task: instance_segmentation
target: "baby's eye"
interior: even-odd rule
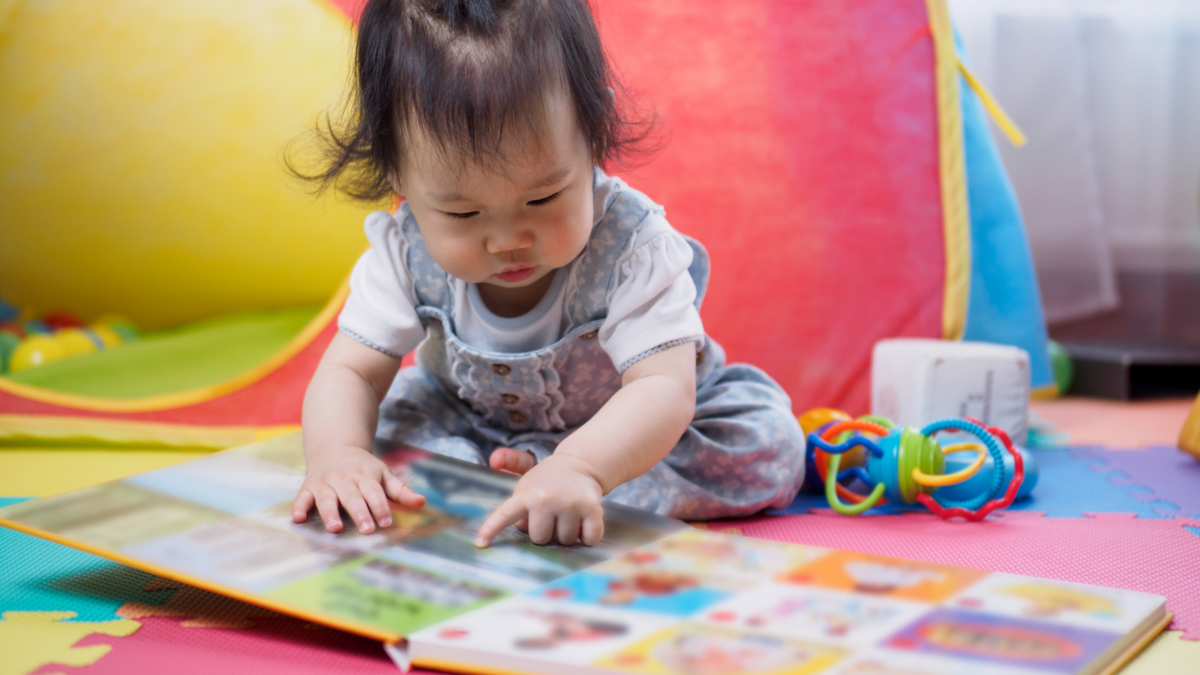
[[[453,218],[461,219],[465,219],[470,218],[479,214],[479,211],[473,211],[471,212],[458,213],[452,212],[442,212],[446,215]]]
[[[528,202],[528,205],[535,206],[543,205],[552,201],[558,197],[561,193],[561,191],[540,199]]]

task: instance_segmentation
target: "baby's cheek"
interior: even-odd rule
[[[566,220],[553,229],[553,233],[549,238],[546,247],[547,253],[560,266],[568,263],[581,253],[588,240],[590,232],[590,223],[578,219]]]
[[[486,262],[480,254],[480,245],[472,245],[472,242],[461,239],[443,240],[436,245],[427,245],[435,262],[451,275],[469,282],[476,283],[483,280],[491,274]]]

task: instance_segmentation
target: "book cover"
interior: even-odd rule
[[[686,528],[684,523],[616,504],[605,503],[605,537],[594,547],[537,546],[515,528],[506,529],[488,549],[477,549],[473,539],[484,518],[510,495],[518,477],[418,449],[380,445],[375,451],[404,482],[427,499],[426,506],[414,512],[393,504],[393,526],[363,536],[351,527],[338,534],[328,533],[315,513],[303,524],[292,523],[290,508],[304,478],[304,455],[298,432],[88,488],[0,509],[0,524],[96,554],[162,576],[386,642],[395,642],[419,629],[537,587]]]
[[[0,509],[0,525],[79,548],[143,570],[309,620],[380,640],[402,669],[409,664],[487,675],[623,673],[705,675],[1031,675],[1112,673],[1166,626],[1170,619],[1162,596],[844,551],[752,539],[690,528],[678,521],[606,501],[606,537],[595,547],[538,546],[510,527],[486,550],[472,543],[482,520],[510,495],[518,477],[418,449],[381,445],[374,450],[399,477],[428,501],[420,511],[393,506],[393,525],[370,535],[326,532],[318,517],[298,525],[291,521],[291,504],[305,476],[300,434],[291,434],[103,484]]]
[[[580,675],[595,673],[715,675],[1005,675],[1095,674],[1113,671],[1163,628],[1169,619],[1162,596],[867,554],[758,540],[700,530],[680,532],[619,557],[412,634],[408,644],[413,663],[466,673]]]

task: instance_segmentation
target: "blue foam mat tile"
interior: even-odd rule
[[[71,611],[77,614],[72,620],[91,622],[117,620],[117,608],[127,602],[136,601],[151,605],[166,603],[176,591],[168,590],[147,592],[141,589],[155,577],[150,574],[121,565],[96,556],[36,537],[0,527],[0,612],[15,611]],[[0,497],[0,507],[22,502],[27,499]]]
[[[1038,464],[1040,472],[1039,480],[1031,495],[1012,504],[1008,510],[1044,512],[1046,517],[1063,517],[1083,518],[1085,513],[1132,513],[1142,518],[1173,518],[1183,515],[1174,504],[1157,498],[1139,485],[1116,485],[1106,474],[1093,470],[1093,462],[1067,448],[1030,449]],[[768,511],[769,514],[803,514],[812,509],[829,509],[823,494],[815,494],[802,491],[786,509]],[[866,515],[891,515],[907,512],[928,512],[920,505],[904,506],[888,505],[871,509]]]
[[[1103,475],[1114,485],[1130,489],[1133,497],[1150,502],[1166,503],[1161,509],[1164,515],[1200,517],[1200,462],[1173,447],[1161,446],[1130,450],[1123,450],[1098,447],[1078,446],[1071,449],[1072,455],[1088,463],[1091,469]]]

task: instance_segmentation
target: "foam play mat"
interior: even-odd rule
[[[853,517],[835,515],[809,495],[801,495],[792,506],[776,514],[697,525],[751,536],[1146,591],[1165,595],[1175,619],[1170,629],[1123,673],[1177,672],[1170,669],[1200,657],[1200,581],[1187,561],[1200,559],[1200,507],[1190,491],[1176,489],[1200,469],[1200,463],[1167,447],[1130,450],[1082,446],[1033,451],[1043,470],[1034,496],[978,524],[940,520],[928,514],[880,510],[880,515]],[[166,580],[27,535],[0,528],[0,649],[13,645],[22,658],[5,673],[127,673],[180,672],[329,673],[396,672],[379,644]],[[46,494],[79,485],[65,482],[58,486],[43,482]],[[5,451],[0,447],[0,469],[5,468]],[[21,499],[0,499],[0,507]]]
[[[1137,450],[1117,450],[1094,446],[1076,446],[1069,448],[1031,449],[1041,474],[1034,490],[1029,497],[1015,501],[1007,511],[1041,513],[1052,518],[1080,518],[1092,512],[1128,513],[1146,519],[1200,517],[1200,500],[1195,495],[1195,486],[1200,484],[1200,463],[1173,448],[1160,446]],[[803,492],[785,509],[775,512],[776,515],[801,514],[828,507],[823,494]],[[907,506],[890,503],[870,509],[866,517],[926,512],[920,504]]]

